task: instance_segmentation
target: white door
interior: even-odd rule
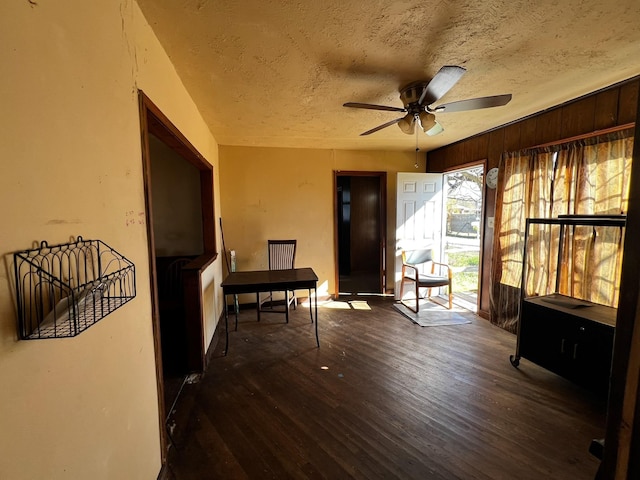
[[[432,245],[435,259],[439,261],[441,249],[443,195],[442,194],[442,174],[412,173],[399,172],[397,176],[396,234],[395,279],[395,298],[399,299],[402,264],[401,253],[402,249],[409,249]]]

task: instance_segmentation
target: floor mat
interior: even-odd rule
[[[445,307],[428,300],[421,300],[419,304],[419,312],[415,313],[403,304],[399,303],[393,304],[393,308],[413,322],[423,327],[432,326],[441,326],[467,324],[471,322],[472,313],[461,309],[455,309],[449,310]]]

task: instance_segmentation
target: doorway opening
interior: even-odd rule
[[[476,164],[444,173],[443,184],[445,195],[444,204],[446,223],[443,233],[443,247],[445,262],[449,264],[453,270],[454,302],[462,307],[477,313],[478,309],[478,296],[482,218],[483,206],[483,184],[484,164]]]
[[[205,363],[202,288],[201,275],[203,270],[215,260],[216,252],[213,194],[213,168],[141,90],[139,95],[145,204],[145,218],[135,220],[146,224],[147,230],[153,327],[158,395],[162,463],[164,463],[169,445],[166,424],[188,374],[204,372]]]
[[[350,295],[383,294],[385,290],[386,198],[386,172],[344,172],[336,171],[334,185],[335,210],[336,295]]]
[[[187,353],[189,348],[187,333],[187,323],[184,294],[185,286],[184,269],[204,252],[202,232],[202,210],[199,171],[160,139],[150,132],[149,137],[149,151],[151,171],[151,194],[153,210],[153,236],[156,267],[155,273],[158,290],[158,300],[165,404],[169,415],[183,386],[185,379],[190,372]]]

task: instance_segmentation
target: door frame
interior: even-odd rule
[[[356,176],[379,177],[379,189],[378,193],[380,202],[379,216],[380,234],[380,244],[379,248],[380,262],[379,282],[381,293],[384,294],[387,290],[386,286],[387,278],[386,272],[387,214],[387,171],[350,171],[334,170],[333,200],[334,206],[334,217],[333,221],[334,231],[334,298],[338,298],[339,294],[339,251],[338,228],[339,215],[338,208],[338,177],[352,177]]]
[[[442,172],[443,178],[445,174],[461,170],[466,170],[474,167],[483,166],[483,184],[481,190],[482,196],[482,200],[479,229],[480,233],[479,263],[478,280],[478,285],[475,314],[481,316],[481,303],[483,287],[485,284],[483,260],[485,232],[485,216],[487,200],[486,174],[487,170],[487,159],[470,162],[460,165],[453,166],[446,169]],[[443,198],[443,225],[446,221],[445,212],[447,199]],[[443,228],[442,232],[443,238],[446,233],[446,228]],[[486,278],[486,284],[489,285],[489,278]],[[443,180],[443,191],[444,189],[444,178]],[[442,244],[444,249],[444,241]]]
[[[149,134],[153,134],[181,157],[199,170],[201,191],[203,239],[204,253],[184,268],[184,289],[186,302],[189,306],[185,312],[188,348],[187,355],[188,369],[193,372],[203,372],[205,367],[204,322],[202,295],[201,272],[217,258],[213,180],[213,167],[195,148],[178,129],[140,89],[138,97],[140,119],[141,149],[145,204],[145,221],[146,225],[149,265],[149,276],[152,312],[152,330],[153,330],[161,454],[161,461],[164,466],[169,445],[166,427],[166,406],[164,400],[164,381],[159,310],[159,294],[157,278],[151,185],[151,155],[149,145]]]

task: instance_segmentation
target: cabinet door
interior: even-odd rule
[[[594,391],[605,394],[608,390],[613,346],[614,328],[608,325],[585,319],[578,314],[574,315],[534,303],[524,301],[520,327],[520,355],[525,358],[578,384]]]
[[[556,373],[563,374],[567,369],[566,353],[569,343],[567,339],[566,329],[562,320],[551,314],[550,310],[537,305],[525,302],[523,308],[520,329],[520,355],[533,362]]]
[[[614,336],[614,328],[597,322],[583,321],[577,325],[575,350],[573,356],[575,362],[576,382],[590,389],[604,393],[608,391],[612,357]]]

